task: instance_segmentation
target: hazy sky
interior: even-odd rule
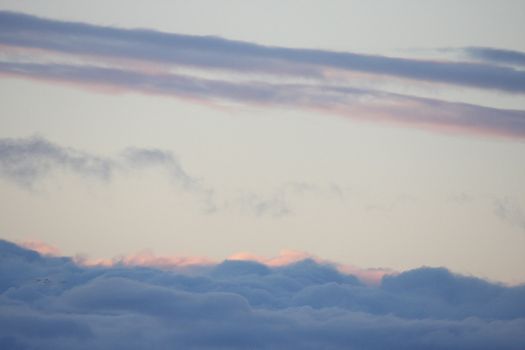
[[[303,251],[329,260],[366,267],[382,267],[399,270],[423,266],[443,266],[462,273],[513,283],[525,283],[525,40],[524,1],[154,1],[25,1],[0,1],[0,61],[0,237],[14,241],[39,240],[58,247],[64,255],[85,254],[98,259],[149,249],[160,255],[199,256],[217,260],[245,251],[264,256],[275,256],[283,249]]]

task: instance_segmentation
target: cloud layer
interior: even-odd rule
[[[280,106],[324,112],[367,121],[386,122],[439,131],[450,131],[523,138],[525,134],[525,111],[500,109],[385,92],[356,86],[362,78],[370,80],[387,76],[414,81],[495,90],[507,93],[521,94],[525,92],[525,71],[517,68],[522,62],[522,53],[486,48],[466,48],[462,51],[476,61],[435,61],[398,58],[321,50],[272,47],[214,37],[193,36],[138,29],[125,29],[51,20],[16,13],[0,11],[0,54],[0,71],[1,75],[68,83],[88,87],[98,87],[165,95],[201,101],[224,101],[262,106]]]
[[[429,61],[310,49],[297,49],[266,46],[214,37],[193,36],[138,29],[123,29],[91,25],[80,23],[50,20],[12,12],[0,12],[0,43],[5,45],[34,48],[59,52],[142,60],[163,63],[171,63],[199,67],[280,74],[322,75],[323,69],[329,68],[393,76],[417,80],[445,83],[523,93],[525,89],[525,72],[506,67],[467,62],[449,62]],[[477,50],[478,54],[489,52]]]
[[[220,349],[386,349],[522,349],[525,345],[525,290],[523,286],[507,287],[471,277],[456,275],[442,268],[422,268],[384,277],[380,286],[367,286],[356,277],[338,272],[331,266],[307,260],[272,267],[259,262],[227,260],[221,263],[196,266],[192,270],[162,269],[143,266],[114,265],[109,267],[86,267],[75,264],[71,259],[63,257],[45,257],[6,241],[0,241],[0,346],[7,349],[78,349],[151,348]]]

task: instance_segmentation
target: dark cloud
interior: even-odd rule
[[[11,46],[41,49],[70,54],[82,54],[130,59],[181,65],[212,69],[226,69],[241,72],[246,72],[295,75],[305,77],[323,76],[323,70],[328,68],[393,76],[424,81],[436,82],[521,93],[525,92],[525,72],[511,68],[478,63],[429,61],[311,49],[301,49],[265,46],[215,37],[174,34],[141,29],[123,29],[44,19],[24,14],[0,11],[0,43]]]
[[[308,260],[278,267],[271,267],[251,261],[226,261],[218,265],[197,267],[188,274],[177,268],[163,269],[117,265],[110,267],[80,267],[68,258],[44,257],[6,241],[0,241],[0,280],[3,284],[0,296],[0,345],[7,349],[141,349],[145,348],[168,349],[176,348],[195,349],[494,349],[522,349],[525,345],[525,286],[509,287],[488,282],[480,279],[453,274],[442,268],[422,268],[386,277],[380,286],[367,286],[354,277],[340,273],[332,267]]]

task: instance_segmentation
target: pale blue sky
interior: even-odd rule
[[[159,254],[207,256],[219,260],[242,250],[271,256],[283,249],[303,250],[324,258],[365,267],[384,267],[400,270],[426,265],[441,266],[460,272],[512,283],[525,282],[525,150],[524,137],[496,137],[478,130],[449,133],[404,122],[372,123],[365,117],[342,115],[327,109],[222,101],[203,103],[193,99],[125,91],[57,81],[28,79],[4,74],[0,76],[1,99],[0,138],[27,140],[36,136],[54,145],[109,160],[115,170],[108,180],[59,165],[27,186],[5,172],[0,179],[0,237],[11,240],[40,240],[56,246],[67,255],[81,253],[104,258],[149,248]],[[250,2],[240,1],[122,1],[0,1],[0,8],[47,18],[123,28],[145,28],[180,34],[209,35],[273,46],[320,49],[389,56],[454,60],[465,59],[444,49],[478,46],[524,52],[525,7],[522,1],[330,1],[326,2],[280,1]],[[517,110],[523,121],[523,92],[512,93],[440,83],[336,71],[331,83],[488,107]],[[120,152],[130,147],[170,151],[175,160],[145,167],[126,163]],[[177,163],[196,184],[185,189],[179,177],[172,172]],[[0,52],[2,62],[28,56],[2,48]],[[224,74],[233,79],[258,80],[257,74],[245,77],[240,72]],[[219,72],[202,71],[204,77],[220,76]]]

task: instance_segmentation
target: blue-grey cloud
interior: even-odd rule
[[[450,102],[371,90],[327,85],[293,84],[284,84],[260,82],[235,82],[213,79],[206,79],[178,74],[149,74],[136,71],[102,67],[53,64],[9,63],[0,63],[0,71],[18,76],[43,79],[95,86],[109,86],[132,91],[173,96],[183,98],[201,99],[207,101],[221,100],[260,105],[299,108],[330,113],[363,120],[399,124],[425,129],[523,138],[525,134],[525,111],[493,108],[463,103]]]
[[[164,168],[172,178],[186,188],[193,189],[197,187],[198,181],[186,172],[176,157],[171,152],[155,149],[131,148],[125,149],[119,157],[103,157],[75,149],[58,145],[40,137],[31,137],[29,138],[0,138],[0,176],[6,178],[26,187],[31,187],[39,180],[58,168],[83,176],[91,176],[108,181],[115,171],[130,168],[144,168],[154,166],[159,166]]]
[[[0,138],[0,177],[13,182],[27,189],[36,189],[41,180],[51,174],[55,174],[57,170],[83,177],[90,177],[104,181],[110,181],[115,174],[124,174],[145,169],[155,168],[164,173],[179,187],[201,197],[204,211],[210,213],[220,210],[237,210],[244,214],[262,217],[280,218],[293,212],[289,202],[290,197],[299,193],[311,192],[317,194],[324,192],[329,194],[336,193],[338,187],[334,185],[328,188],[302,183],[288,183],[275,189],[271,195],[262,195],[252,191],[243,190],[232,198],[225,194],[217,195],[215,189],[209,186],[202,180],[188,173],[181,163],[176,155],[169,151],[152,148],[129,147],[116,156],[103,156],[56,144],[42,137],[34,137],[25,138]]]
[[[9,180],[26,189],[35,189],[40,181],[59,170],[79,176],[95,178],[106,182],[110,180],[115,173],[125,173],[155,167],[161,169],[178,186],[187,191],[194,193],[200,197],[204,211],[211,212],[218,210],[213,198],[214,190],[208,187],[199,179],[189,174],[184,168],[177,157],[170,151],[148,148],[129,147],[118,155],[113,157],[101,156],[56,144],[41,137],[32,137],[28,138],[0,138],[0,177]]]
[[[189,189],[197,187],[197,180],[189,175],[183,168],[179,161],[171,152],[155,149],[128,148],[122,153],[126,164],[141,168],[149,166],[163,166],[171,177],[177,179],[185,188]]]
[[[90,154],[67,148],[61,147],[42,138],[35,137],[28,139],[12,139],[8,138],[0,139],[0,175],[15,181],[20,184],[26,186],[30,186],[37,180],[53,169],[59,167],[84,175],[97,177],[103,179],[109,178],[114,167],[114,163],[110,160],[95,156]]]
[[[518,51],[508,50],[486,47],[468,47],[461,50],[465,53],[470,57],[484,61],[491,62],[499,64],[508,65],[513,65],[523,67],[525,67],[525,53]]]
[[[45,19],[18,13],[0,11],[0,44],[28,48],[35,48],[63,53],[81,55],[89,55],[140,60],[212,69],[225,69],[243,72],[282,74],[316,77],[323,75],[323,70],[328,68],[392,76],[423,81],[444,83],[519,93],[525,92],[525,72],[508,67],[472,62],[445,62],[399,58],[312,49],[302,49],[266,46],[245,42],[229,40],[216,37],[184,35],[140,29],[124,29]]]
[[[265,217],[269,216],[274,218],[278,218],[293,214],[292,204],[297,197],[304,197],[310,195],[316,196],[317,198],[322,197],[342,200],[344,195],[343,191],[339,186],[332,184],[325,186],[321,186],[310,183],[302,182],[288,182],[275,188],[273,192],[266,195],[262,195],[245,191],[238,194],[236,198],[224,204],[225,207],[237,207],[242,211],[252,213],[260,217]]]
[[[241,209],[241,211],[247,211],[256,215],[257,216],[269,216],[277,218],[290,214],[292,211],[288,202],[282,193],[278,192],[270,196],[262,196],[255,193],[247,192],[241,194],[235,199],[225,205],[228,206],[232,205]]]
[[[0,345],[8,349],[112,349],[116,348],[139,349],[147,348],[166,349],[179,348],[194,349],[404,349],[521,349],[525,347],[525,286],[509,287],[474,278],[454,274],[443,268],[423,268],[385,277],[381,285],[373,287],[362,284],[357,278],[339,272],[329,265],[324,265],[308,260],[278,267],[272,267],[249,261],[226,261],[220,264],[193,269],[189,274],[175,268],[163,269],[115,265],[111,267],[81,267],[66,257],[45,257],[0,239]]]
[[[525,232],[525,212],[522,208],[519,202],[516,198],[510,197],[504,197],[502,198],[495,198],[493,201],[493,206],[494,212],[499,218],[520,229]]]

